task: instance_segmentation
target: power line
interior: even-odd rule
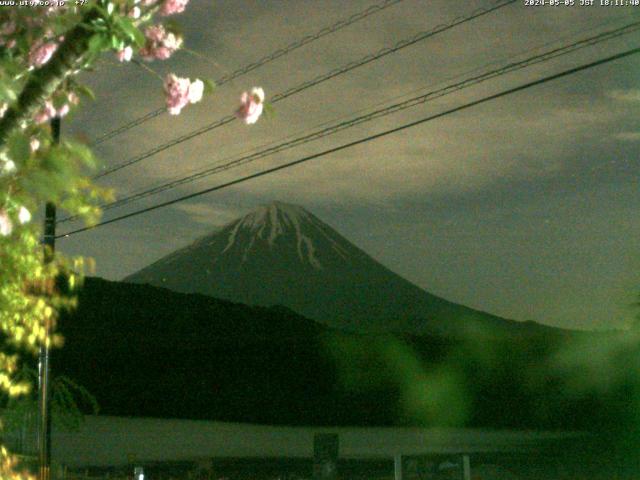
[[[376,110],[371,112],[330,126],[302,136],[256,152],[245,155],[229,162],[216,165],[200,171],[142,191],[101,206],[105,210],[123,206],[143,198],[160,193],[178,186],[190,183],[205,177],[243,165],[274,154],[336,133],[363,123],[401,111],[450,94],[497,77],[574,52],[581,49],[636,31],[640,28],[640,21],[636,21],[619,28],[603,32],[597,35],[574,42],[528,58],[517,62],[513,62],[501,67],[427,93]],[[74,219],[78,217],[70,217],[60,220],[59,224]]]
[[[280,138],[252,148],[238,154],[234,158],[264,151],[269,147],[280,144],[301,134],[311,132],[317,129],[331,125],[338,121],[342,121],[353,115],[369,111],[374,108],[389,104],[389,102],[409,97],[417,92],[425,92],[426,86],[379,101],[366,108],[361,108],[349,114],[342,115],[338,118],[331,119]],[[475,73],[484,71],[486,68],[498,65],[505,61],[517,58],[527,52],[538,52],[549,46],[562,43],[556,40],[546,42],[537,47],[524,50],[504,58],[491,61],[483,65],[449,77],[434,84],[433,87],[440,86],[448,82],[460,79]],[[143,198],[154,193],[156,189],[164,188],[165,182],[160,182],[152,187],[143,187],[134,192],[130,192],[128,196],[111,203],[100,205],[102,209],[109,209],[117,207],[124,201],[130,199],[134,201],[138,198]],[[204,171],[193,168],[183,174],[175,177],[172,181],[177,181]],[[610,19],[587,31],[594,31],[621,19]],[[581,30],[559,37],[560,41],[565,41],[586,30]],[[232,158],[228,157],[212,165],[218,165]],[[68,221],[77,217],[68,217],[60,221]],[[630,32],[621,32],[618,36]]]
[[[367,55],[358,60],[342,66],[308,81],[302,83],[276,95],[270,101],[274,104],[291,96],[377,60],[381,58],[434,36],[514,3],[520,0],[507,0],[499,4],[488,8],[477,9],[468,16],[459,16],[447,24],[442,24],[430,30],[422,32],[399,42],[391,47],[386,47],[372,54]],[[98,179],[140,162],[177,145],[236,120],[235,115],[229,115],[212,123],[153,148],[122,163],[109,168],[94,176],[94,179]]]
[[[56,237],[62,238],[129,218],[209,193],[229,187],[282,170],[340,151],[405,130],[410,128],[481,104],[561,78],[623,58],[640,53],[640,48],[635,48],[608,57],[530,82],[503,91],[424,118],[372,135],[313,154],[301,158],[296,160],[252,174],[212,187],[171,200],[148,207],[101,222],[95,225],[81,228]]]
[[[233,72],[223,76],[215,81],[216,85],[220,86],[233,80],[285,55],[306,45],[338,31],[385,9],[403,1],[404,0],[385,0],[379,4],[373,5],[360,12],[356,13],[345,19],[339,21],[332,25],[325,27],[313,34],[307,35],[265,56],[254,62],[244,66],[238,69]],[[166,108],[162,107],[148,113],[132,121],[98,137],[92,143],[93,146],[100,144],[143,123],[156,117],[165,112]]]

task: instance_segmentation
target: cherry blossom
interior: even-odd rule
[[[163,25],[154,25],[150,26],[145,29],[145,36],[147,40],[155,43],[159,43],[163,41],[167,33]]]
[[[51,100],[47,100],[44,105],[42,109],[35,114],[34,119],[35,123],[39,124],[44,123],[50,120],[56,116],[57,112]]]
[[[192,82],[189,88],[189,102],[193,104],[198,102],[202,99],[204,91],[204,84],[201,80],[197,79],[193,82]]]
[[[155,25],[148,27],[145,31],[145,36],[147,40],[146,44],[139,52],[143,59],[149,61],[155,59],[166,60],[177,50],[182,46],[182,38],[171,32],[168,32],[163,25]]]
[[[66,99],[67,103],[64,103],[60,108],[56,109],[52,100],[46,100],[44,106],[34,117],[34,121],[38,124],[40,124],[50,120],[55,117],[59,117],[62,118],[68,114],[72,105],[77,105],[79,102],[79,97],[73,92],[69,92]]]
[[[57,116],[61,118],[65,116],[69,113],[70,109],[70,108],[69,104],[64,104],[56,111],[56,115],[54,116]]]
[[[173,115],[178,115],[184,107],[190,103],[196,103],[201,100],[204,88],[203,82],[197,79],[191,83],[191,79],[178,77],[172,73],[167,75],[164,86],[166,97],[166,102],[169,113]]]
[[[160,14],[166,16],[184,12],[189,0],[165,0],[162,5],[159,11]]]
[[[121,62],[129,62],[132,58],[133,54],[133,50],[131,46],[127,46],[123,49],[118,51],[116,54],[117,59]]]
[[[54,42],[48,41],[50,42],[35,42],[32,46],[29,52],[29,56],[28,61],[30,66],[37,68],[47,63],[58,48],[58,44]]]
[[[5,209],[0,209],[0,236],[7,236],[11,234],[13,227],[11,220],[8,214]]]
[[[246,124],[255,124],[263,112],[264,90],[259,87],[255,87],[249,92],[243,92],[241,99],[241,105],[236,112],[236,116]]]

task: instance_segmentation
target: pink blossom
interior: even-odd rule
[[[255,124],[263,112],[264,90],[259,87],[255,87],[249,92],[244,92],[241,97],[241,105],[236,112],[236,116],[246,124]]]
[[[11,234],[13,227],[11,220],[8,214],[5,209],[0,209],[0,236],[7,236]]]
[[[46,122],[52,118],[52,116],[49,116],[47,112],[44,110],[40,110],[35,114],[33,119],[36,124],[41,124]]]
[[[155,48],[143,47],[139,52],[141,56],[144,60],[149,61],[156,59],[160,60],[164,60],[169,59],[173,51],[164,46],[160,46]]]
[[[54,42],[35,42],[32,46],[29,53],[29,59],[28,59],[30,67],[39,67],[47,63],[58,47],[58,44]]]
[[[44,123],[50,120],[56,116],[57,112],[51,100],[46,100],[44,106],[41,110],[37,112],[34,118],[35,123],[39,124]]]
[[[65,116],[69,113],[70,109],[70,108],[69,104],[66,104],[66,103],[60,107],[56,112],[56,115],[54,116],[57,116],[61,118]]]
[[[69,92],[67,95],[67,103],[63,104],[60,108],[56,109],[52,101],[50,100],[45,101],[44,107],[34,116],[34,121],[38,124],[46,122],[55,117],[59,117],[62,118],[68,114],[72,105],[77,105],[79,102],[79,97],[73,92]]]
[[[159,59],[163,60],[167,59],[177,50],[182,46],[182,38],[171,32],[166,31],[163,25],[155,25],[148,27],[145,31],[145,36],[147,41],[145,45],[139,52],[142,58],[148,61],[155,59]]]
[[[153,25],[146,28],[144,33],[147,40],[155,43],[159,43],[163,41],[167,33],[163,25]]]
[[[189,102],[188,94],[189,92],[190,80],[187,78],[180,78],[173,74],[168,74],[165,80],[164,87],[166,95],[166,102],[169,113],[176,116]]]
[[[133,50],[131,46],[128,46],[123,49],[118,51],[116,54],[117,59],[121,62],[129,62],[131,59],[133,55]]]
[[[184,107],[190,103],[196,103],[201,100],[204,87],[202,80],[196,80],[192,82],[187,78],[181,78],[172,73],[167,75],[164,86],[166,97],[166,102],[169,113],[173,115],[178,115]]]
[[[166,16],[181,13],[184,11],[189,0],[164,0],[164,1],[159,11],[160,14]]]
[[[174,51],[179,49],[182,45],[183,42],[181,37],[177,36],[174,33],[168,32],[162,43],[164,47],[168,48]]]
[[[139,7],[135,6],[129,11],[128,16],[129,17],[135,19],[136,19],[140,18],[141,14],[141,10]]]

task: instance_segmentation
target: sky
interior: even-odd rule
[[[622,328],[634,319],[640,287],[640,161],[640,55],[635,55],[483,104],[316,160],[206,195],[59,240],[59,250],[95,258],[97,275],[116,281],[258,206],[276,200],[302,205],[389,268],[428,291],[452,301],[502,316],[571,328],[596,329]],[[526,6],[523,0],[404,49],[274,104],[275,115],[248,127],[237,120],[99,180],[121,197],[318,128],[472,76],[486,70],[640,19],[640,6]],[[185,13],[176,17],[184,30],[186,49],[166,62],[148,63],[149,69],[103,57],[96,72],[84,77],[97,96],[63,125],[63,135],[89,140],[162,106],[162,76],[171,71],[183,76],[215,79],[378,3],[373,0],[191,0]],[[326,36],[222,86],[178,117],[163,114],[96,147],[95,151],[107,168],[234,112],[242,91],[261,85],[269,98],[287,89],[495,2],[458,0],[404,0],[335,33]],[[633,33],[492,80],[397,113],[105,213],[105,219],[218,184],[416,120],[548,75],[639,46],[640,33]],[[80,226],[64,222],[58,228],[61,234]]]

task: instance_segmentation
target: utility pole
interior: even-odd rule
[[[39,410],[38,441],[40,480],[50,480],[51,476],[51,412],[50,389],[50,331],[51,327],[49,319],[45,319],[45,335],[43,344],[40,346],[38,368]],[[56,207],[54,203],[47,201],[45,210],[44,233],[45,262],[52,262],[55,249],[56,223]],[[51,128],[54,145],[60,142],[60,130],[61,124],[59,116],[51,119]]]

